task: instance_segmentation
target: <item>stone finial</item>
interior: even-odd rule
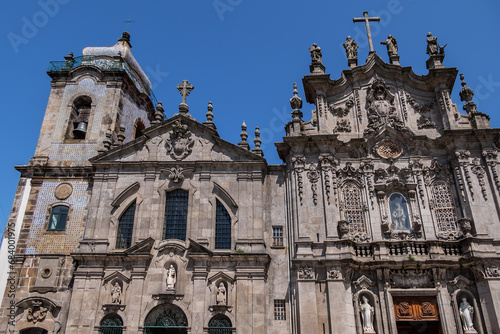
[[[474,93],[472,89],[466,86],[466,81],[464,80],[464,76],[461,72],[460,77],[462,88],[459,94],[460,95],[461,101],[465,101],[466,103],[471,101],[473,97]]]
[[[119,145],[123,144],[123,142],[125,138],[125,128],[124,126],[120,126],[119,131],[117,135],[117,141]]]
[[[212,111],[213,111],[213,108],[212,103],[210,100],[207,107],[207,111],[208,110],[206,114],[207,121],[203,122],[203,124],[214,129],[215,131],[216,127],[215,124],[213,122],[214,115]]]
[[[188,116],[186,115],[189,111],[189,108],[186,102],[187,97],[194,88],[194,86],[190,83],[189,83],[187,79],[184,79],[182,83],[176,86],[182,96],[182,101],[180,105],[179,103],[179,112],[181,115]]]
[[[255,137],[254,141],[255,147],[252,151],[253,153],[258,155],[262,157],[264,156],[264,154],[260,146],[261,146],[262,141],[260,138],[260,132],[259,127],[256,127],[255,130]]]
[[[164,110],[162,106],[162,102],[160,101],[159,101],[156,107],[156,111],[154,115],[155,120],[152,122],[150,123],[154,124],[152,125],[161,123],[164,119],[165,115],[164,114]]]
[[[302,99],[298,96],[297,85],[295,82],[293,85],[294,90],[293,91],[294,96],[290,99],[290,104],[293,109],[294,109],[292,112],[292,116],[293,120],[301,120],[301,119],[303,115],[301,111],[300,112],[300,108],[302,108]]]
[[[128,47],[132,47],[130,41],[130,33],[129,33],[125,31],[122,34],[121,38],[117,40],[121,42],[125,42],[130,46]]]
[[[247,141],[248,135],[246,131],[247,130],[247,126],[244,120],[241,126],[241,128],[242,130],[240,134],[241,140],[238,144],[238,146],[244,149],[249,150],[250,150],[250,147]]]
[[[322,54],[321,49],[316,43],[312,43],[314,44],[309,48],[309,50],[311,54],[311,59],[310,72],[313,74],[324,74],[325,72],[325,67],[322,63]]]

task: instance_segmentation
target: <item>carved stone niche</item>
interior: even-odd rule
[[[20,302],[16,304],[17,311],[16,312],[16,318],[14,330],[17,332],[26,329],[35,327],[45,329],[49,334],[56,333],[60,330],[61,326],[60,322],[57,319],[61,307],[49,299],[44,297],[30,297],[20,301]]]
[[[123,311],[126,307],[125,302],[125,294],[128,289],[131,279],[119,272],[115,271],[115,272],[107,276],[103,279],[103,283],[104,293],[105,299],[102,308],[105,312],[110,313],[115,313],[119,310]]]
[[[224,314],[227,312],[232,312],[233,292],[235,281],[232,277],[222,272],[218,272],[207,279],[207,284],[210,290],[211,305],[209,306],[209,310],[213,315],[218,314]]]

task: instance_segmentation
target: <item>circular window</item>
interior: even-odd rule
[[[41,269],[41,277],[45,279],[49,278],[52,274],[52,269],[48,267]]]
[[[376,153],[381,157],[384,158],[396,158],[400,156],[402,152],[402,150],[399,145],[393,142],[389,141],[384,141],[379,143],[378,143],[375,148]]]

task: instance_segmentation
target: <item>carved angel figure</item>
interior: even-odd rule
[[[365,296],[362,297],[363,302],[361,303],[360,304],[360,310],[362,318],[363,326],[363,332],[366,333],[375,333],[374,326],[373,328],[374,316],[374,307],[369,304],[369,299]]]
[[[309,49],[309,50],[311,54],[311,59],[313,64],[322,64],[322,55],[321,48],[316,45],[318,44],[314,43],[313,44]]]

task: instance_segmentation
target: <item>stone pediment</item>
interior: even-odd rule
[[[127,254],[148,253],[150,253],[155,241],[154,240],[154,239],[150,237],[132,246],[124,251]]]
[[[116,271],[103,278],[103,285],[108,284],[106,283],[110,282],[116,278],[123,282],[127,282],[125,283],[129,284],[131,280],[132,279],[117,271]]]
[[[231,284],[234,284],[235,280],[230,276],[225,273],[221,272],[219,272],[211,276],[207,279],[208,283],[211,284],[219,280],[223,280]]]
[[[231,162],[246,161],[265,162],[265,159],[251,152],[220,138],[214,129],[183,116],[177,115],[172,118],[145,130],[144,135],[130,142],[113,148],[89,160],[95,165],[117,162],[124,163],[139,163],[156,161],[177,163],[184,162],[204,161]]]

